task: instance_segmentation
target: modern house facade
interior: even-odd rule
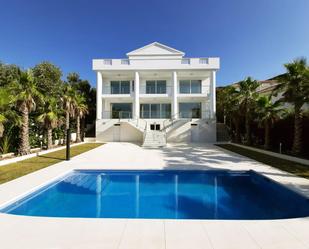
[[[97,102],[96,141],[122,141],[142,143],[146,146],[163,146],[168,142],[216,142],[216,98],[215,94],[216,84],[216,73],[219,68],[219,58],[184,58],[185,53],[157,42],[148,45],[128,53],[126,59],[93,59],[93,69],[97,75]]]

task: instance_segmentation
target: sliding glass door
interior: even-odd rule
[[[171,104],[164,104],[166,103],[160,104],[150,104],[146,103],[148,104],[141,104],[140,107],[140,114],[141,118],[148,119],[166,119],[171,117]]]
[[[132,104],[130,103],[112,103],[111,106],[112,111],[111,116],[113,119],[124,118],[132,118]]]
[[[190,103],[179,103],[179,106],[180,118],[201,118],[201,103],[199,102],[192,102]]]

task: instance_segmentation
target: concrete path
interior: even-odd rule
[[[290,249],[309,248],[309,218],[257,221],[225,220],[167,220],[103,219],[55,218],[19,216],[4,214],[0,214],[0,249],[14,248],[37,249],[87,248],[91,249],[100,248],[148,248],[162,249],[178,248],[193,249],[198,248],[227,249],[272,248],[285,248]],[[67,162],[62,162],[4,184],[0,185],[0,206],[19,197],[74,169],[219,169],[225,169],[244,170],[253,169],[279,182],[304,194],[309,197],[309,181],[272,168],[249,159],[223,150],[211,145],[175,145],[160,149],[145,149],[133,144],[125,143],[110,143],[80,155]]]

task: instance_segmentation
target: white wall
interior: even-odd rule
[[[120,125],[120,133],[119,137],[121,142],[129,142],[142,143],[143,139],[143,135],[142,132],[128,124],[128,123],[121,122]],[[119,129],[114,125],[109,128],[103,132],[99,133],[97,133],[96,137],[96,141],[109,142],[113,142],[115,138],[115,130],[113,129]]]
[[[214,121],[210,121],[206,122],[202,120],[198,120],[194,121],[194,119],[192,122],[180,121],[179,120],[177,125],[176,123],[169,133],[167,133],[167,142],[172,143],[186,143],[193,142],[208,143],[212,143],[216,142],[216,122]],[[193,134],[191,133],[192,129],[196,129],[195,131],[199,134]],[[195,141],[192,141],[192,135],[196,138],[196,137],[199,138]],[[197,126],[191,126],[192,123],[197,124]]]

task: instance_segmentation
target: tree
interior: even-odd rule
[[[53,148],[52,147],[52,130],[58,126],[62,119],[62,115],[61,109],[59,105],[59,101],[55,98],[53,97],[49,97],[45,103],[45,105],[41,108],[40,113],[42,113],[38,116],[37,120],[41,123],[42,123],[47,132],[47,149]]]
[[[271,128],[275,122],[276,121],[280,119],[282,112],[283,114],[283,109],[280,101],[272,102],[272,95],[268,95],[270,96],[262,96],[258,99],[257,104],[257,118],[259,122],[263,127],[264,125],[264,148],[266,149],[270,149],[270,132]]]
[[[73,89],[71,85],[67,84],[65,84],[63,90],[63,98],[62,96],[63,105],[65,113],[65,121],[66,119],[65,126],[65,138],[64,140],[66,141],[67,130],[70,128],[70,117],[74,117],[75,115],[76,101],[77,97],[77,93],[75,89]]]
[[[96,115],[95,106],[96,101],[93,98],[93,89],[87,80],[82,80],[79,75],[78,73],[73,72],[68,74],[67,78],[67,82],[78,92],[76,93],[83,95],[85,99],[85,104],[87,105],[88,109],[88,110],[87,114],[80,118],[80,128],[82,136],[81,138],[83,141],[83,137],[85,129],[86,122],[88,123],[92,123],[95,119]],[[96,97],[96,94],[94,94],[94,97]]]
[[[229,127],[232,131],[234,126],[235,127],[235,131],[234,136],[235,140],[238,144],[241,140],[241,131],[240,126],[242,118],[242,114],[239,109],[239,103],[240,99],[239,97],[239,93],[234,86],[228,86],[223,89],[219,95],[220,98],[222,102],[222,104],[220,104],[220,108],[222,111],[224,117],[224,121]]]
[[[19,80],[21,71],[19,67],[13,64],[4,64],[0,62],[0,88],[5,87],[12,83],[13,81],[17,81]]]
[[[251,145],[252,141],[251,140],[251,123],[252,115],[254,111],[255,104],[258,97],[258,93],[256,91],[259,85],[258,81],[254,80],[250,77],[249,77],[244,80],[238,83],[239,85],[238,93],[239,95],[239,104],[245,115],[245,125],[246,131],[245,138],[247,145]]]
[[[56,66],[49,62],[44,61],[44,62],[37,64],[33,69],[33,77],[38,89],[42,94],[50,96],[59,97],[61,89],[62,83],[61,76],[62,78],[62,73],[60,68]]]
[[[278,78],[279,83],[275,90],[276,94],[280,93],[282,96],[281,101],[291,103],[294,108],[294,136],[292,150],[293,154],[301,154],[303,148],[302,147],[302,121],[303,117],[302,108],[305,103],[308,102],[309,94],[309,71],[306,59],[302,58],[295,60],[291,63],[284,64],[286,71],[286,73],[282,75]]]
[[[80,122],[81,118],[83,118],[88,112],[88,108],[85,102],[85,98],[81,95],[77,95],[76,102],[75,110],[76,120],[76,128],[77,126],[76,132],[77,136],[76,137],[76,142],[81,142],[81,137]]]
[[[29,113],[36,108],[36,101],[42,100],[42,94],[38,91],[37,86],[34,81],[33,75],[31,70],[26,71],[21,71],[19,80],[12,83],[11,87],[13,99],[16,106],[21,114],[21,123],[20,138],[21,140],[19,148],[19,154],[21,155],[30,154],[29,135]]]
[[[9,94],[8,89],[4,88],[0,88],[0,137],[2,137],[4,130],[4,123],[8,120],[7,115],[6,113],[9,107],[9,106],[11,99]]]

